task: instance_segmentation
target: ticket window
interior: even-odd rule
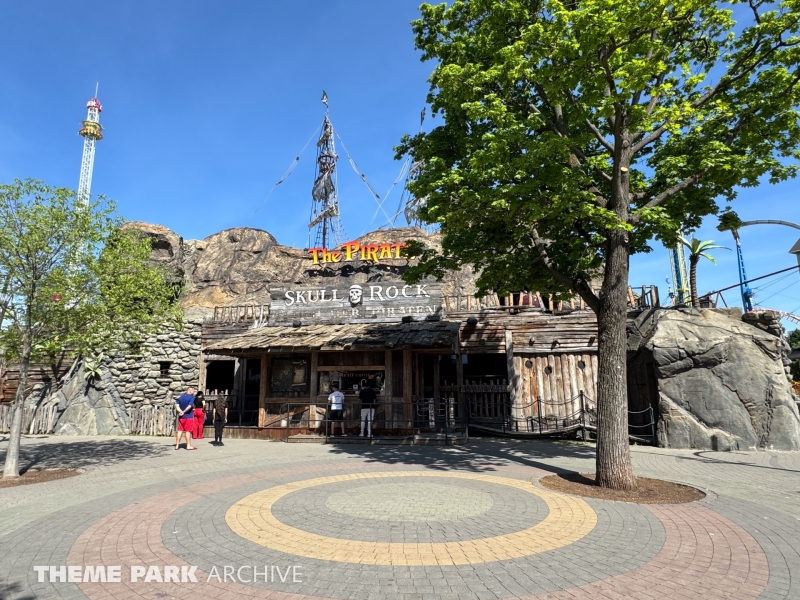
[[[331,384],[335,382],[339,384],[339,389],[347,396],[353,396],[357,397],[360,390],[369,382],[372,386],[378,396],[383,396],[385,388],[385,372],[372,370],[368,371],[363,371],[354,370],[350,371],[331,371],[320,373],[319,378],[319,394],[327,396],[332,390]]]

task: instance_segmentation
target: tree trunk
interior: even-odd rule
[[[627,369],[627,341],[626,332],[627,300],[626,295],[628,279],[629,259],[627,232],[617,230],[610,232],[607,244],[606,268],[600,298],[600,306],[597,312],[598,326],[598,365],[597,408],[598,412],[596,462],[597,485],[618,490],[634,490],[637,486],[633,472],[630,454],[628,432]]]
[[[690,255],[690,281],[691,303],[694,308],[699,308],[700,304],[697,292],[697,284],[696,279],[697,267],[699,260],[699,256]]]
[[[25,390],[27,386],[27,382],[30,363],[31,347],[30,334],[26,331],[23,337],[23,344],[18,385],[13,406],[13,413],[3,474],[3,478],[13,478],[19,476],[19,457],[24,411]]]

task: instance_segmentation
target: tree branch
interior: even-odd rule
[[[600,309],[600,300],[583,278],[577,277],[573,279],[556,269],[553,265],[547,253],[546,245],[540,237],[536,228],[532,226],[531,231],[531,235],[534,245],[538,252],[543,265],[550,275],[559,283],[578,293],[592,310],[596,312]]]
[[[651,208],[657,206],[676,194],[685,189],[696,184],[701,178],[712,169],[708,167],[684,179],[678,183],[665,190],[656,196],[646,204],[643,208]]]

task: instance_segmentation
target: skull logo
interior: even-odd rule
[[[349,300],[352,307],[356,306],[362,303],[363,295],[363,288],[359,285],[355,284],[349,287]]]

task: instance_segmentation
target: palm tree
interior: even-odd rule
[[[689,260],[690,264],[690,285],[692,306],[699,308],[700,304],[697,291],[697,283],[696,279],[697,265],[701,257],[707,258],[712,264],[716,264],[715,260],[708,252],[712,250],[721,249],[730,249],[722,246],[714,245],[714,241],[700,241],[693,237],[691,243],[681,236],[680,241],[690,252]]]

